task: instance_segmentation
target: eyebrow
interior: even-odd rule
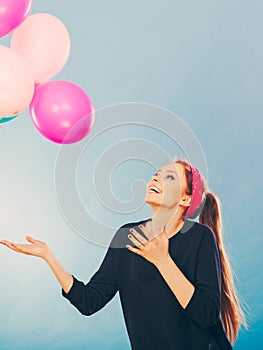
[[[172,170],[167,170],[164,172],[172,172],[177,175],[178,175],[178,173]],[[156,173],[161,172],[160,168]]]

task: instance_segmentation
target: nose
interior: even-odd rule
[[[152,176],[152,180],[156,181],[157,183],[159,180],[159,176],[161,175],[155,174]]]

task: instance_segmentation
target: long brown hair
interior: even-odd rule
[[[234,281],[231,267],[224,247],[222,233],[222,222],[220,204],[219,198],[214,194],[208,191],[207,186],[204,179],[203,180],[204,200],[200,207],[199,218],[199,222],[209,227],[213,232],[217,240],[221,257],[222,268],[221,283],[221,305],[220,314],[223,326],[227,337],[232,344],[236,341],[239,329],[242,323],[246,328],[247,326],[245,315],[240,305],[234,283]],[[184,166],[186,182],[187,186],[185,192],[190,195],[192,194],[192,174],[190,165],[187,161],[181,160],[176,160],[175,163],[178,163]]]

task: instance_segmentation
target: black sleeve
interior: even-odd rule
[[[93,276],[87,284],[85,284],[77,279],[73,276],[74,281],[72,286],[69,292],[66,294],[62,288],[62,295],[69,300],[71,304],[75,306],[82,314],[87,316],[91,315],[96,312],[102,308],[113,298],[116,293],[118,289],[117,278],[116,264],[115,257],[115,250],[112,248],[108,248],[107,252],[101,265],[98,270]]]
[[[187,306],[185,309],[186,314],[189,316],[204,329],[207,329],[216,323],[219,317],[220,311],[221,285],[221,263],[219,251],[215,236],[208,228],[204,233],[200,245],[196,265],[196,278],[194,283],[195,289],[194,293]]]

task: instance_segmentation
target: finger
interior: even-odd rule
[[[28,244],[20,244],[12,243],[12,245],[15,249],[17,251],[21,253],[27,254],[28,255],[32,255],[32,248],[31,250],[32,245]]]
[[[138,249],[142,249],[145,247],[131,234],[129,234],[128,237],[132,242]]]
[[[18,245],[14,243],[12,243],[12,248],[10,248],[17,252],[25,254],[29,254],[24,250],[26,249],[21,248],[20,245]]]
[[[131,229],[129,230],[138,241],[143,244],[147,243],[147,240],[140,234],[134,229]]]
[[[126,248],[132,252],[136,253],[136,254],[141,256],[142,254],[140,250],[129,245],[126,245]]]
[[[160,234],[159,232],[155,233],[153,233],[152,227],[148,228],[147,227],[143,225],[139,225],[139,227],[147,238],[148,238],[148,242],[157,239],[157,238]]]
[[[15,250],[17,251],[25,253],[26,252],[26,248],[25,245],[20,244],[12,243],[13,248],[17,249]]]
[[[0,243],[5,245],[7,241],[8,242],[7,240],[6,240],[0,240]]]
[[[166,231],[166,227],[165,225],[159,234],[158,234],[157,238],[160,239],[167,238],[168,240],[167,232]]]
[[[147,227],[141,224],[138,226],[140,229],[148,239],[149,240],[154,238],[150,230],[146,228]]]
[[[21,252],[19,253],[23,252],[21,250],[17,248],[15,243],[12,243],[8,241],[4,240],[3,240],[0,242],[9,248],[17,252]]]
[[[7,246],[10,247],[14,244],[13,243],[9,241],[5,240],[1,240],[1,242],[2,244]]]
[[[38,241],[31,236],[26,236],[26,240],[30,242],[31,243],[35,243]]]
[[[166,226],[164,224],[163,231],[162,231],[164,235],[165,233],[165,235],[168,239],[167,231],[166,230]]]

